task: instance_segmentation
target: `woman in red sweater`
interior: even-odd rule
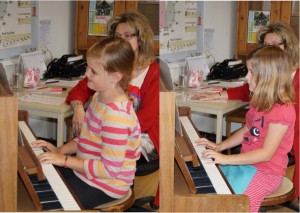
[[[159,133],[159,65],[155,58],[153,47],[153,33],[151,30],[148,19],[140,13],[132,11],[116,16],[109,20],[108,27],[109,36],[114,36],[121,37],[129,41],[136,55],[135,64],[132,79],[128,91],[134,101],[138,118],[141,125],[142,133],[147,133],[154,145],[158,154],[159,152],[159,148],[158,144],[159,138],[158,131]],[[79,135],[85,112],[83,105],[89,101],[94,92],[87,87],[87,78],[84,78],[70,91],[66,99],[66,103],[71,104],[74,111],[73,120],[73,131]]]
[[[292,150],[295,158],[295,168],[294,172],[293,181],[296,190],[295,194],[295,198],[299,198],[299,76],[300,78],[299,69],[299,42],[297,37],[291,27],[285,24],[281,23],[275,23],[264,27],[258,32],[258,41],[261,46],[266,45],[274,45],[278,46],[285,51],[288,57],[290,66],[291,75],[293,79],[293,84],[295,91],[296,101],[295,105],[296,113],[296,119],[294,133],[294,141]],[[219,93],[200,93],[196,94],[192,97],[193,99],[210,100],[223,99],[249,101],[249,97],[250,93],[248,84],[239,87],[233,88],[228,89]]]

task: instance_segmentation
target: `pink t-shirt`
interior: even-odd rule
[[[241,152],[242,153],[248,152],[262,147],[267,133],[268,128],[271,123],[275,124],[279,124],[288,125],[288,129],[280,145],[277,150],[274,154],[270,161],[253,164],[257,169],[271,174],[283,176],[285,175],[288,161],[288,153],[291,149],[293,144],[294,131],[295,117],[295,109],[293,104],[283,105],[275,104],[269,113],[259,112],[254,108],[250,102],[250,108],[246,116],[246,124],[249,130],[249,131],[245,133],[242,145]]]

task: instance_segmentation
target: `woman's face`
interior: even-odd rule
[[[135,35],[135,31],[126,23],[121,23],[117,25],[115,32],[115,36],[117,36],[127,40],[130,44],[132,48],[133,49],[136,56],[137,56],[138,52],[138,49],[139,45],[137,35]]]
[[[252,69],[252,65],[251,60],[250,60],[246,62],[247,66],[248,72],[245,78],[246,78],[247,81],[249,86],[249,90],[252,92],[254,92],[256,85],[256,84],[253,74]]]
[[[267,45],[272,45],[279,46],[283,51],[284,49],[284,45],[280,39],[278,38],[276,34],[272,33],[267,33],[265,36],[264,41],[264,45],[269,46]]]

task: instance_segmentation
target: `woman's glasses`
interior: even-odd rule
[[[137,35],[134,33],[130,33],[120,34],[116,33],[115,35],[114,33],[114,37],[117,37],[122,38],[126,40],[130,40],[135,36]]]
[[[284,45],[285,44],[285,40],[281,41],[283,42],[278,43],[274,42],[270,43],[265,42],[264,41],[263,46],[277,46]]]

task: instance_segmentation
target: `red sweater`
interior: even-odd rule
[[[296,119],[295,124],[294,137],[293,150],[295,158],[295,168],[294,173],[293,182],[295,186],[296,191],[295,192],[295,198],[299,197],[299,164],[299,142],[300,144],[299,137],[299,133],[300,135],[299,128],[299,110],[300,112],[299,103],[299,83],[300,73],[299,68],[298,68],[294,77],[294,79],[293,81],[295,90],[296,102],[295,106],[296,112]]]
[[[150,66],[148,72],[140,89],[141,95],[141,107],[136,113],[138,117],[141,127],[141,131],[148,134],[154,145],[156,149],[157,153],[159,153],[159,63],[155,60]],[[79,100],[85,104],[95,92],[87,87],[87,78],[82,79],[68,94],[66,101],[67,104],[74,100]]]
[[[299,197],[299,142],[300,144],[299,137],[299,110],[300,112],[299,103],[299,79],[300,75],[299,72],[299,68],[298,68],[293,79],[293,81],[295,93],[296,100],[295,101],[296,119],[295,123],[294,136],[293,151],[295,158],[295,167],[293,181],[296,190],[295,194],[295,198]],[[227,89],[228,99],[235,100],[239,99],[240,100],[245,101],[249,101],[249,95],[250,93],[248,84],[239,87]]]

